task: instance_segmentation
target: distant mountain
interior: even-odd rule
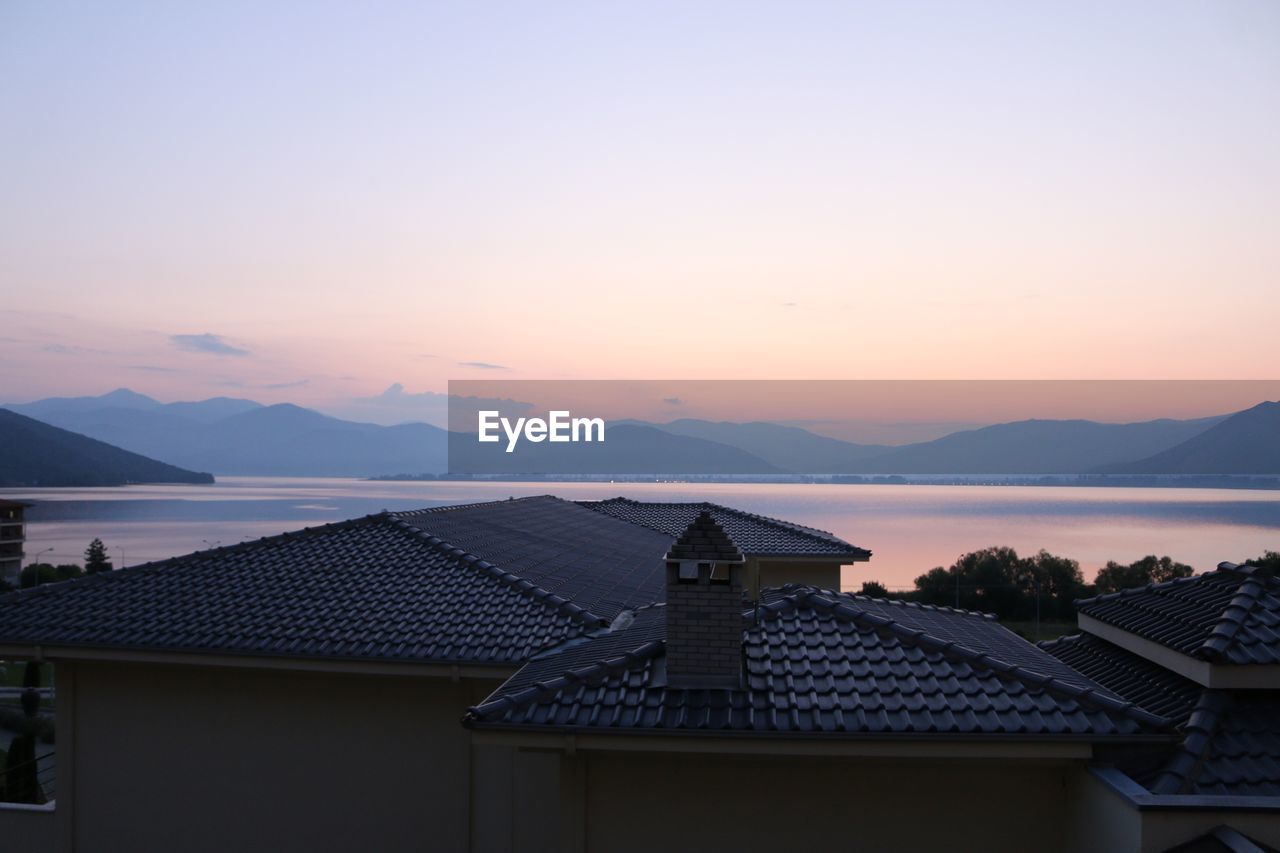
[[[1181,443],[1136,462],[1111,466],[1105,473],[1130,474],[1280,474],[1280,402],[1264,402],[1254,407],[1237,413]]]
[[[99,397],[55,398],[24,404],[9,404],[6,408],[125,449],[182,466],[224,474],[272,476],[365,476],[404,471],[444,472],[446,466],[446,431],[422,423],[388,427],[344,421],[290,404],[265,406],[250,400],[222,397],[194,402],[162,403],[124,388]]]
[[[690,419],[680,419],[669,423],[649,425],[668,433],[704,439],[739,448],[780,469],[803,474],[828,474],[845,469],[856,462],[884,454],[894,448],[883,445],[863,445],[815,434],[802,428],[762,422],[733,423]]]
[[[739,448],[700,438],[672,434],[652,426],[620,422],[606,425],[605,442],[562,444],[520,442],[512,453],[505,453],[505,443],[479,444],[471,434],[455,434],[450,460],[454,472],[473,472],[485,474],[519,474],[588,475],[613,474],[696,475],[778,475],[786,472]]]
[[[1212,427],[1224,418],[1217,417],[1191,420],[1159,420],[1127,424],[1107,424],[1083,420],[1026,420],[959,432],[931,441],[899,447],[879,456],[850,465],[839,473],[857,474],[942,475],[1021,474],[1079,474],[1149,456],[1175,446]]]
[[[182,469],[13,412],[0,409],[0,486],[116,486],[134,483],[213,483],[213,476]]]
[[[406,424],[390,427],[344,421],[290,404],[278,404],[243,412],[189,431],[185,448],[171,455],[176,462],[200,466],[225,474],[273,476],[364,476],[405,471],[443,472],[446,468],[447,432],[428,424]]]

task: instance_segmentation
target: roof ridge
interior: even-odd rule
[[[474,554],[452,544],[388,512],[385,519],[406,533],[424,542],[458,562],[471,566],[501,582],[525,596],[548,606],[589,628],[603,627],[609,624],[607,620],[564,597],[516,575]]]
[[[375,522],[391,514],[387,510],[376,513],[300,529],[201,550],[102,572],[90,573],[60,581],[41,584],[33,587],[20,588],[0,594],[0,602],[15,601],[33,596],[55,593],[76,583],[121,581],[136,574],[143,574],[165,568],[176,563],[183,563],[216,554],[239,551],[267,543],[281,542],[307,535],[314,535]]]
[[[1092,688],[1079,687],[1022,666],[1011,664],[987,652],[981,652],[954,641],[943,640],[920,629],[912,628],[890,619],[858,608],[852,604],[827,597],[826,593],[808,588],[787,597],[795,600],[796,605],[815,603],[838,617],[859,623],[878,631],[888,631],[896,638],[985,669],[1035,687],[1110,711],[1120,713],[1144,724],[1161,728],[1172,727],[1172,721],[1147,711],[1134,703],[1110,697]],[[770,611],[770,606],[761,608],[767,612],[778,612],[781,608]]]
[[[1220,563],[1217,571],[1238,573],[1244,576],[1233,596],[1219,615],[1212,629],[1202,644],[1193,653],[1196,657],[1212,660],[1222,660],[1246,620],[1258,606],[1267,587],[1261,575],[1252,571],[1253,566],[1241,571],[1241,567],[1228,563]]]
[[[1140,586],[1123,589],[1113,592],[1074,600],[1073,603],[1077,608],[1105,601],[1109,601],[1158,589],[1164,589],[1202,580],[1223,571],[1221,564],[1217,569],[1185,577],[1150,583]]]
[[[1151,787],[1153,794],[1167,794],[1187,793],[1187,789],[1197,775],[1208,755],[1212,742],[1212,737],[1230,700],[1223,691],[1205,688],[1182,729],[1186,734],[1175,753],[1161,769]]]
[[[900,607],[917,609],[935,612],[942,612],[965,616],[975,617],[991,621],[998,621],[998,617],[995,613],[958,608],[947,605],[937,605],[900,599],[884,598],[849,592],[835,593],[841,597],[853,600],[865,600]]]
[[[553,678],[536,682],[514,693],[470,707],[463,719],[463,725],[469,725],[475,717],[481,719],[486,716],[533,703],[577,682],[595,680],[612,673],[629,669],[639,663],[654,657],[665,647],[665,640],[650,640],[633,649],[610,658],[601,659],[579,668],[567,671]]]
[[[767,526],[824,541],[828,544],[835,542],[859,551],[865,550],[842,539],[831,532],[801,524],[708,501],[642,501],[620,495],[616,497],[591,501],[580,501],[576,503],[583,504],[592,503],[601,504],[623,503],[636,506],[653,505],[686,506],[723,511],[739,517],[754,520]],[[659,529],[640,522],[630,522],[654,529]]]
[[[538,495],[510,496],[504,500],[500,498],[486,501],[476,501],[465,503],[423,507],[417,509],[393,511],[388,514],[395,516],[438,513],[456,510],[461,510],[498,504],[505,504],[547,498],[568,503],[570,502],[555,495],[544,494]]]

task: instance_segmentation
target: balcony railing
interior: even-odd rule
[[[39,805],[53,801],[56,795],[56,750],[51,750],[30,761],[10,766],[0,766],[0,802],[23,803]]]

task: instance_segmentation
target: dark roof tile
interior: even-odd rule
[[[1182,653],[1216,663],[1240,665],[1280,663],[1280,581],[1261,568],[1222,563],[1216,571],[1078,601],[1077,606],[1080,613]]]
[[[1019,638],[1008,635],[1028,649],[1019,665],[959,643],[955,637],[981,638],[972,625],[956,624],[943,637],[919,627],[925,613],[935,629],[954,623],[977,623],[1002,632],[1001,626],[981,616],[940,609],[920,609],[796,586],[771,595],[767,603],[744,614],[745,686],[741,689],[669,688],[665,670],[665,606],[638,611],[630,627],[573,640],[534,659],[467,716],[470,726],[606,730],[619,732],[724,731],[762,735],[827,735],[845,737],[892,735],[988,735],[1087,738],[1148,735],[1166,729],[1169,722],[1112,695]],[[884,614],[913,618],[917,625]]]

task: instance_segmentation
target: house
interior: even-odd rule
[[[1280,579],[1265,568],[1224,563],[1215,571],[1077,602],[1081,633],[1041,644],[1042,649],[1123,698],[1175,722],[1178,737],[1168,749],[1118,758],[1111,766],[1092,767],[1080,795],[1114,816],[1115,840],[1133,849],[1162,850],[1187,842],[1193,834],[1234,833],[1280,848]]]
[[[24,556],[25,530],[24,513],[29,504],[0,498],[0,580],[8,583],[14,586],[18,586]]]
[[[1093,763],[1168,748],[1175,737],[1170,721],[1114,694],[983,614],[849,595],[797,584],[767,590],[744,611],[745,559],[723,527],[702,514],[666,554],[666,601],[636,611],[631,619],[537,656],[466,716],[476,744],[526,750],[559,762],[559,793],[542,807],[560,813],[559,837],[546,849],[636,851],[670,848],[732,850],[821,849],[841,840],[867,850],[1126,849],[1099,847],[1093,815],[1079,812],[1068,793]]]
[[[0,837],[29,850],[325,850],[511,849],[513,835],[555,838],[558,816],[535,808],[545,786],[546,757],[505,747],[474,746],[459,719],[539,652],[608,626],[622,614],[662,599],[663,558],[673,538],[649,525],[555,497],[539,497],[377,515],[10,594],[0,601],[0,658],[52,661],[56,677],[57,779],[52,804],[0,809]],[[747,553],[762,566],[791,560],[834,578],[840,565],[869,559],[870,553],[823,532],[731,509],[698,505],[664,505],[664,517],[709,511],[764,551]]]
[[[8,595],[0,600],[0,656],[53,661],[56,675],[57,789],[53,805],[0,807],[0,843],[28,850],[477,850],[823,849],[1144,850],[1280,841],[1270,660],[1279,601],[1270,575],[1233,566],[1191,581],[1081,603],[1081,635],[1038,648],[985,614],[839,593],[839,569],[871,554],[822,531],[711,504],[656,504],[623,500],[576,503],[540,497],[377,515]]]

